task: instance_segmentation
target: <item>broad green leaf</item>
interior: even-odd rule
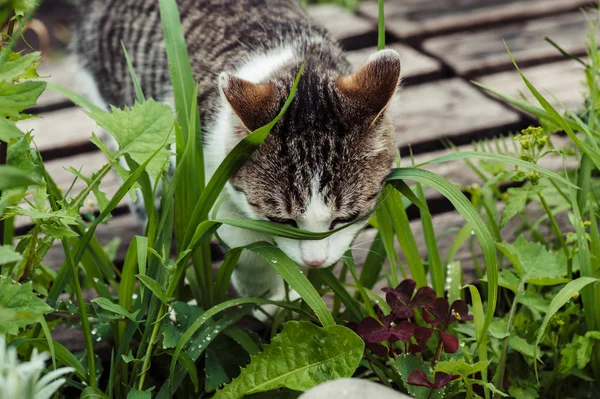
[[[18,53],[10,52],[4,63],[0,63],[0,81],[9,83],[16,82],[22,79],[29,79],[39,77],[36,71],[36,67],[40,60],[40,53],[36,52],[30,53],[23,56]]]
[[[136,316],[139,312],[139,309],[134,312],[133,314],[129,312],[119,305],[114,303],[108,299],[103,297],[99,298],[95,298],[90,301],[95,303],[103,309],[121,316],[126,318],[136,323]]]
[[[537,293],[527,291],[523,291],[518,297],[518,302],[526,306],[536,310],[540,312],[547,313],[549,309],[549,302]]]
[[[215,394],[214,399],[237,399],[255,393],[273,390],[284,387],[299,391],[305,391],[317,385],[334,379],[351,377],[358,366],[363,355],[364,345],[362,339],[349,329],[345,327],[336,325],[327,327],[319,327],[309,322],[297,321],[290,321],[284,324],[283,331],[272,339],[271,343],[265,346],[263,352],[251,357],[251,362],[233,381]]]
[[[0,141],[7,142],[11,140],[19,139],[23,136],[23,132],[17,127],[14,121],[4,118],[0,118]]]
[[[567,270],[567,262],[563,252],[555,253],[549,251],[541,244],[527,241],[521,234],[513,244],[509,244],[505,242],[497,243],[497,246],[500,250],[514,266],[517,272],[527,283],[541,286],[554,285],[565,283],[570,280],[566,278]]]
[[[508,199],[500,221],[500,226],[503,227],[515,216],[519,213],[523,211],[526,205],[529,195],[534,194],[535,192],[540,190],[540,188],[536,186],[531,187],[518,187],[508,188],[507,192],[508,194]]]
[[[537,355],[539,358],[539,354],[536,353],[535,345],[529,343],[523,338],[519,336],[515,335],[511,335],[508,340],[509,347],[525,356],[533,359]]]
[[[491,360],[485,362],[481,361],[474,364],[468,364],[464,358],[453,358],[446,361],[441,361],[435,364],[435,372],[443,372],[449,374],[455,374],[459,375],[464,378],[476,373],[480,372],[485,369],[491,364]]]
[[[503,339],[507,337],[508,336],[507,329],[507,320],[503,318],[501,319],[496,318],[490,325],[488,331],[489,334],[493,337],[497,339]]]
[[[22,260],[22,255],[14,250],[14,247],[6,245],[0,245],[0,265],[2,265],[15,262]]]
[[[173,126],[174,122],[174,116],[170,107],[166,104],[158,103],[151,99],[143,103],[135,103],[133,107],[122,110],[114,107],[108,112],[93,110],[86,111],[88,115],[115,138],[122,153],[127,153],[137,164],[141,165],[155,153],[157,149],[163,147],[146,167],[152,181],[161,173],[170,153],[166,146],[174,142]]]
[[[38,321],[40,316],[50,312],[52,309],[33,292],[31,283],[20,284],[11,280],[10,278],[2,278],[0,281],[0,334],[9,334],[14,335],[18,334],[19,330]]]
[[[0,117],[8,117],[17,119],[17,120],[21,118],[20,114],[24,109],[35,105],[38,98],[42,93],[46,86],[46,82],[36,81],[28,81],[19,84],[15,84],[4,82],[0,82]]]
[[[300,308],[285,302],[277,302],[260,298],[237,298],[221,303],[210,308],[194,321],[185,331],[177,343],[176,347],[171,359],[170,372],[168,382],[161,389],[161,394],[170,383],[171,387],[176,384],[173,383],[175,375],[175,369],[178,357],[185,345],[188,344],[196,332],[208,322],[214,316],[227,309],[244,305],[249,304],[261,305],[266,304],[274,305],[293,310],[299,313],[303,313],[306,317],[310,318],[310,316]],[[198,347],[201,354],[211,340],[209,338],[202,343],[190,346],[191,348]],[[168,386],[165,391],[169,391]],[[188,355],[190,354],[188,350]]]
[[[40,182],[36,180],[29,174],[17,168],[12,166],[0,165],[0,191],[6,190],[19,187],[26,187],[32,185],[36,185],[40,183]]]

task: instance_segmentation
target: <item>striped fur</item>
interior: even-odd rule
[[[400,62],[397,54],[389,50],[377,53],[358,71],[352,72],[340,48],[323,28],[314,23],[294,0],[178,0],[183,28],[195,79],[199,82],[199,99],[209,177],[233,146],[249,132],[269,122],[281,109],[300,66],[305,63],[306,67],[292,105],[264,143],[229,181],[224,192],[229,196],[219,210],[219,217],[240,217],[291,224],[310,231],[324,231],[368,215],[374,207],[376,198],[396,154],[396,140],[388,108],[399,82]],[[157,0],[83,0],[74,48],[83,68],[97,83],[95,89],[103,102],[121,106],[132,104],[135,94],[120,44],[122,39],[130,55],[146,96],[173,103]],[[326,266],[336,263],[364,223],[358,223],[321,241],[274,240],[299,265]],[[241,295],[260,295],[269,290],[272,297],[282,297],[283,288],[280,277],[269,266],[255,256],[244,253],[233,280]],[[232,247],[270,238],[231,227],[222,227],[219,235]]]

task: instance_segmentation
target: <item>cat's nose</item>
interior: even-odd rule
[[[305,265],[313,267],[318,267],[324,264],[325,263],[325,259],[312,260],[308,261],[304,259],[303,258],[303,263],[304,261]]]

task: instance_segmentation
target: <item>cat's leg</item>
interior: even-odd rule
[[[236,291],[243,297],[262,297],[276,301],[285,300],[286,294],[283,279],[268,262],[258,255],[249,251],[243,251],[233,273],[231,282]],[[231,226],[223,225],[218,231],[219,237],[231,248],[243,246],[260,241],[272,241],[269,236]],[[221,204],[217,214],[219,218],[238,218],[242,217],[234,204],[227,200]],[[261,307],[264,312],[273,316],[279,308],[273,305],[265,305]],[[253,315],[264,322],[266,318],[264,313],[256,310]],[[289,299],[293,300],[298,298],[298,294],[290,290]]]

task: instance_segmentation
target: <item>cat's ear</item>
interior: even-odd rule
[[[251,131],[255,130],[263,126],[270,121],[272,110],[276,103],[276,93],[274,85],[267,83],[253,83],[230,74],[226,73],[221,73],[219,77],[219,89],[225,99],[247,129]]]
[[[379,51],[371,56],[368,60],[366,64],[350,75],[340,77],[336,82],[337,89],[340,94],[363,114],[363,116],[372,122],[382,113],[390,102],[399,84],[400,80],[401,64],[399,55],[396,51],[387,49]]]

